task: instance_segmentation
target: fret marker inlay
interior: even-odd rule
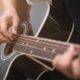
[[[44,47],[43,50],[46,50],[46,47]]]
[[[32,54],[33,52],[31,49],[30,53]]]
[[[25,43],[21,43],[24,45],[25,45]]]
[[[53,54],[56,50],[54,49],[52,50]]]
[[[39,39],[37,39],[37,42],[39,42]]]

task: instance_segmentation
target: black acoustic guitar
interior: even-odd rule
[[[0,80],[30,80],[28,79],[29,77],[32,78],[34,80],[49,80],[47,76],[51,73],[54,69],[51,64],[52,61],[56,55],[64,53],[70,45],[74,45],[76,50],[78,51],[76,52],[80,52],[80,45],[72,44],[68,44],[64,42],[48,39],[38,37],[39,34],[44,24],[48,17],[49,11],[49,5],[46,3],[40,3],[42,4],[31,5],[30,12],[30,21],[29,23],[27,21],[27,28],[28,26],[29,28],[28,24],[29,24],[30,24],[33,29],[33,33],[36,35],[32,36],[29,36],[25,35],[25,25],[24,23],[20,25],[24,26],[24,34],[18,35],[20,34],[17,34],[13,35],[14,40],[7,44],[1,44],[0,49]],[[55,80],[55,78],[52,78],[52,80]]]

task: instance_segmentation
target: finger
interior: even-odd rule
[[[61,58],[62,60],[62,55],[58,55],[58,57],[57,55],[53,61],[53,66],[60,71],[69,77],[71,77],[70,72],[69,74],[70,70],[68,70],[65,66],[66,60],[65,63],[62,63]]]
[[[74,77],[77,78],[79,78],[80,80],[80,59],[78,58],[74,60],[72,64],[72,71],[74,72],[72,72]]]
[[[53,61],[53,66],[60,71],[66,75],[71,78],[71,69],[70,71],[71,68],[70,63],[67,67],[66,63],[66,59],[65,61],[62,55],[58,55],[58,57],[57,55]],[[62,62],[62,60],[63,60],[63,61]]]
[[[73,59],[73,57],[75,53],[74,54],[74,49],[71,45],[70,48],[61,56],[62,55],[56,56],[56,57],[53,61],[54,66],[59,70],[65,73],[65,74],[70,73],[71,69],[71,63]]]
[[[74,58],[77,54],[77,53],[74,46],[72,44],[68,49],[67,54],[68,52],[67,56],[68,55],[70,59],[74,59]]]
[[[61,66],[62,68],[66,68],[70,66],[72,61],[75,54],[74,48],[71,46],[70,47],[62,56],[60,54],[57,58],[57,55],[55,60],[54,58],[54,64],[57,66]]]
[[[68,50],[63,54],[61,59],[59,63],[61,63],[59,64],[66,68],[71,66],[71,63],[74,58],[74,57],[76,54],[76,53],[73,46],[70,46]]]
[[[58,55],[53,59],[52,64],[56,67],[60,66],[58,65],[58,61],[61,59],[62,55]]]
[[[4,37],[0,34],[0,43],[9,42],[9,40]]]
[[[12,30],[15,35],[16,34],[19,26],[19,18],[15,16],[14,15],[12,22],[13,20],[12,27],[13,25]]]
[[[71,47],[67,50],[69,51],[67,51],[61,56],[62,55],[56,56],[56,57],[53,61],[54,66],[59,70],[68,76],[71,77],[72,73],[71,65],[75,55],[76,55],[76,51],[75,53],[74,48],[73,46],[69,46]]]
[[[6,38],[4,39],[8,38],[6,39],[10,39],[11,35],[8,31],[9,26],[8,25],[7,19],[2,19],[0,23],[0,34]]]

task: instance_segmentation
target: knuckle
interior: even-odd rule
[[[18,16],[16,19],[17,24],[18,23],[20,22],[20,18]]]
[[[62,62],[61,60],[57,61],[56,61],[52,64],[56,67],[55,68],[62,70],[60,69],[67,70],[71,67],[70,65],[65,63],[66,62]]]
[[[20,21],[20,19],[18,15],[16,14],[14,15],[13,16],[15,20],[16,18],[16,21]]]
[[[0,31],[0,33],[4,33],[5,32],[2,28]]]
[[[18,29],[18,26],[13,26],[13,29],[16,30]]]
[[[65,69],[69,68],[70,66],[70,64],[69,63],[65,63],[65,61],[60,61],[59,60],[58,65]]]
[[[0,23],[1,23],[7,20],[8,18],[8,16],[2,16],[0,19]]]

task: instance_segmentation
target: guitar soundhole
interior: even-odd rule
[[[9,43],[10,44],[7,44],[4,50],[4,55],[8,56],[9,55],[12,53],[13,49],[13,46],[15,45],[13,45]]]

